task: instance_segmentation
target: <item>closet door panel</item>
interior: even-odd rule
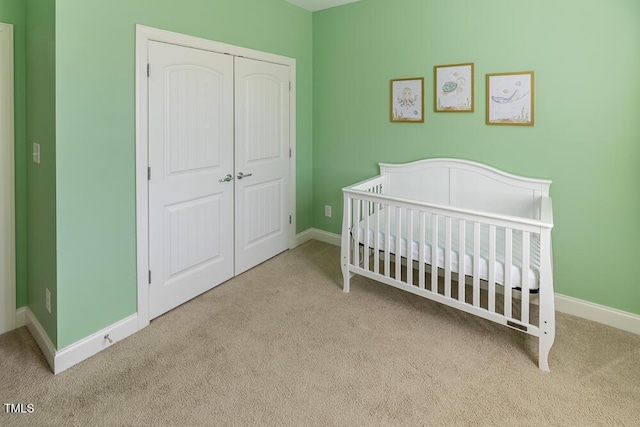
[[[289,223],[289,89],[289,67],[277,64],[236,57],[235,68],[235,159],[236,180],[235,275],[240,273],[288,249]]]
[[[187,301],[221,283],[233,276],[233,214],[234,180],[224,180],[228,174],[233,174],[233,57],[197,49],[150,41],[149,116],[149,221],[150,313],[153,318]]]

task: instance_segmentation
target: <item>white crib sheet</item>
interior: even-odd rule
[[[386,217],[389,207],[385,207],[369,216],[369,247],[375,250],[375,237],[376,223],[379,215],[378,249],[384,252],[386,241]],[[521,287],[522,243],[522,234],[514,230],[512,237],[512,264],[508,270],[511,275],[511,287]],[[539,282],[540,246],[538,234],[531,234],[530,243],[530,263],[527,281],[529,289],[538,289]],[[496,227],[496,259],[494,269],[496,283],[503,285],[505,280],[505,229]],[[489,225],[481,225],[479,274],[481,279],[488,280],[489,250]],[[467,221],[465,225],[465,275],[473,276],[473,240],[474,236],[473,223]],[[458,272],[459,236],[459,219],[452,218],[451,266],[452,272]],[[438,223],[438,233],[437,266],[441,268],[445,267],[445,219],[440,217]],[[413,220],[411,249],[412,257],[414,261],[419,259],[419,237],[420,231],[419,212],[413,211]],[[425,243],[424,250],[426,264],[432,264],[431,243],[432,216],[427,213],[425,224]],[[400,256],[407,258],[408,217],[404,209],[401,218]],[[396,209],[391,206],[389,252],[396,254]],[[358,236],[360,244],[366,245],[365,237],[365,219],[359,222]]]

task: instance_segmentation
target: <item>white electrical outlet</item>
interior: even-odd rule
[[[332,216],[332,209],[331,205],[325,205],[325,217],[331,218]]]
[[[45,288],[46,295],[45,302],[46,309],[50,314],[51,312],[51,293],[49,289],[47,288]]]
[[[32,152],[32,158],[34,163],[40,163],[40,144],[38,143],[33,143]]]

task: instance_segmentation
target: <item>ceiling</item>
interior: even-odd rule
[[[288,2],[310,11],[313,12],[320,10],[342,5],[355,2],[361,0],[285,0]]]

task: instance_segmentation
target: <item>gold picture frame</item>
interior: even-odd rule
[[[408,123],[424,123],[424,78],[405,78],[403,79],[392,79],[390,82],[390,112],[391,122]]]
[[[523,72],[516,72],[489,74],[486,75],[486,125],[534,126],[534,71],[525,71]]]
[[[434,112],[474,112],[475,106],[475,102],[474,63],[462,63],[460,64],[440,65],[434,66]]]

